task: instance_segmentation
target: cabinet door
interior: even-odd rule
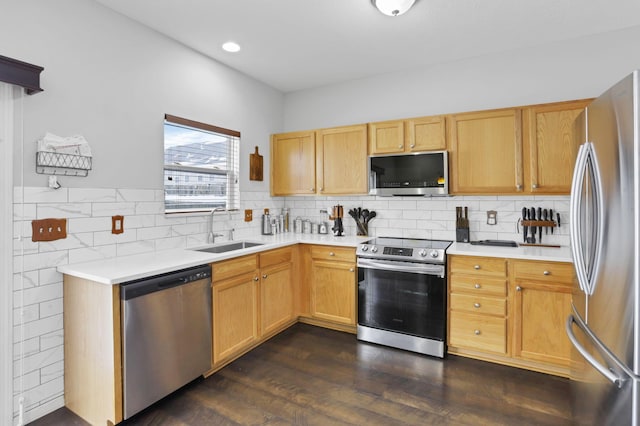
[[[317,260],[312,260],[311,287],[311,316],[343,324],[356,325],[356,281],[355,264],[346,262],[333,262]]]
[[[242,275],[226,280],[215,282],[213,287],[213,364],[217,364],[254,343],[258,338],[258,271]]]
[[[574,121],[590,101],[585,100],[565,103],[535,106],[526,109],[524,117],[525,127],[525,146],[527,146],[528,160],[525,164],[528,173],[525,174],[527,191],[538,194],[569,194],[578,146]]]
[[[366,125],[358,125],[329,129],[322,129],[317,132],[316,167],[318,193],[323,195],[328,194],[366,194],[368,190],[366,131]]]
[[[446,137],[445,118],[441,116],[426,117],[410,119],[406,121],[406,149],[412,152],[438,150],[446,150]]]
[[[517,279],[515,285],[515,292],[513,312],[515,321],[514,326],[514,356],[525,359],[542,362],[568,368],[570,364],[571,345],[564,329],[564,324],[571,310],[571,286],[567,284],[557,284],[521,279]]]
[[[271,195],[306,195],[315,194],[315,178],[316,174],[315,149],[315,131],[272,135],[271,146]]]
[[[458,194],[511,194],[521,192],[523,188],[521,117],[520,110],[514,109],[501,110],[454,115],[450,116],[451,152],[451,172],[452,192]]]
[[[293,319],[294,315],[294,304],[291,271],[292,271],[291,262],[260,269],[261,276],[260,289],[261,296],[260,300],[261,314],[261,336],[272,333],[283,327]]]
[[[405,149],[404,140],[405,142],[404,125],[404,121],[400,120],[395,121],[388,121],[372,123],[368,123],[369,133],[369,153],[373,155],[377,154],[396,153],[402,153]]]

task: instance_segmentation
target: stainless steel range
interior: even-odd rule
[[[394,238],[377,238],[364,243],[357,248],[358,281],[358,314],[357,339],[439,357],[444,357],[446,345],[446,249],[452,241]]]

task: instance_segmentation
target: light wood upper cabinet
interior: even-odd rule
[[[319,130],[316,133],[316,181],[319,195],[338,194],[366,194],[368,190],[367,159],[367,125],[357,125]]]
[[[457,194],[515,194],[523,191],[521,116],[520,109],[497,110],[453,115],[449,117],[450,149],[450,172],[451,192]]]
[[[388,121],[372,123],[369,123],[369,154],[375,155],[380,154],[414,152],[446,149],[446,135],[445,118],[442,116],[435,116],[431,117],[422,117],[405,120]]]
[[[325,195],[364,194],[368,193],[367,158],[367,138],[366,125],[358,125],[317,130],[316,132],[300,132],[272,135],[271,146],[271,194],[275,196],[292,195]]]
[[[314,131],[306,131],[272,135],[271,142],[271,195],[307,195],[316,193],[316,148]]]
[[[571,185],[573,169],[579,144],[574,121],[589,103],[590,99],[577,101],[541,105],[525,108],[523,113],[524,143],[525,151],[528,155],[528,161],[524,162],[525,174],[525,191],[537,194],[569,194]]]

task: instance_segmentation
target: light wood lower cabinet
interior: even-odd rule
[[[570,312],[572,284],[574,277],[573,265],[569,263],[520,260],[456,255],[449,257],[449,353],[510,365],[568,377],[570,362],[570,343],[564,331],[564,324]]]
[[[295,294],[292,278],[294,248],[286,247],[215,263],[213,265],[213,368],[217,369],[249,350],[264,340],[292,324],[295,320],[294,311],[294,302]]]

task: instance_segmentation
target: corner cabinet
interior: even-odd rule
[[[450,155],[450,191],[455,194],[515,194],[523,191],[521,109],[508,109],[449,115]]]
[[[533,106],[525,108],[523,112],[524,144],[527,161],[524,161],[525,191],[534,194],[570,194],[572,176],[579,145],[585,141],[579,141],[580,129],[576,128],[575,118],[584,110],[591,100],[574,101]]]
[[[561,376],[568,377],[570,364],[570,343],[564,331],[564,324],[570,312],[574,271],[572,263],[548,262],[485,257],[452,255],[449,259],[449,353]]]
[[[382,154],[406,153],[446,149],[446,137],[445,118],[442,116],[433,116],[431,117],[422,117],[405,120],[388,121],[372,123],[368,124],[369,140],[369,154],[373,155]]]
[[[368,190],[367,159],[367,125],[357,125],[303,132],[299,132],[271,135],[271,196],[299,195],[339,195],[366,194]]]
[[[271,194],[275,196],[286,195],[305,195],[316,194],[316,171],[315,167],[316,163],[315,157],[316,153],[315,136],[315,131],[306,131],[272,135],[271,140]]]

